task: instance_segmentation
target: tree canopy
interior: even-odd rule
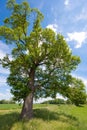
[[[12,59],[10,59],[8,53],[1,61],[3,67],[9,68],[10,72],[10,73],[7,79],[8,84],[12,87],[10,92],[14,95],[14,99],[19,101],[22,99],[24,100],[24,104],[22,109],[21,116],[23,118],[29,118],[29,120],[32,116],[32,110],[33,98],[46,97],[48,96],[55,97],[57,93],[63,93],[69,86],[72,76],[71,77],[71,72],[76,69],[76,68],[80,62],[80,58],[78,56],[74,56],[71,51],[65,39],[61,34],[57,34],[52,30],[47,28],[43,28],[41,27],[41,23],[43,19],[43,15],[42,14],[39,10],[34,8],[30,8],[29,4],[27,2],[23,2],[20,4],[18,4],[14,1],[8,0],[7,6],[9,10],[10,9],[11,13],[10,17],[6,18],[4,21],[4,25],[0,27],[0,38],[2,38],[8,44],[13,44],[13,48],[11,52]]]
[[[70,86],[67,90],[66,95],[69,99],[70,101],[71,99],[71,102],[75,104],[77,106],[81,105],[86,103],[86,98],[87,98],[84,82],[83,84],[82,80],[76,78],[72,78],[72,80]]]

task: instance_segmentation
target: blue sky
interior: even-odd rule
[[[85,0],[46,0],[26,0],[30,3],[30,7],[35,7],[39,9],[43,14],[44,16],[44,20],[42,23],[42,27],[47,27],[53,29],[55,32],[60,33],[64,36],[74,55],[77,55],[81,57],[81,62],[78,67],[73,73],[73,76],[77,77],[83,80],[83,81],[87,88],[87,1]],[[0,66],[0,99],[9,99],[11,96],[10,92],[10,88],[6,83],[6,77],[8,76],[9,72],[10,71],[5,69]],[[10,15],[10,13],[6,8],[6,0],[0,0],[0,26],[3,25],[3,20]],[[10,48],[12,48],[4,43],[4,42],[0,40],[0,58],[4,58],[2,57],[6,55],[5,54],[10,52]],[[24,0],[17,0],[18,2],[22,2]]]

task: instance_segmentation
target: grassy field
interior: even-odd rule
[[[22,121],[22,123],[19,119],[19,115],[21,106],[12,104],[7,104],[1,105],[0,103],[0,130],[87,130],[87,108],[86,104],[84,107],[77,107],[73,105],[54,105],[42,104],[38,104],[34,105],[34,119],[33,119],[30,121]]]

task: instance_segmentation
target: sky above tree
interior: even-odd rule
[[[72,72],[72,75],[79,78],[83,80],[83,81],[87,88],[87,1],[85,0],[46,0],[25,0],[28,1],[29,2],[31,9],[32,7],[37,8],[43,13],[44,17],[44,19],[42,23],[42,27],[45,28],[49,28],[53,29],[56,33],[60,33],[64,36],[74,55],[80,56],[81,60],[81,62],[76,70]],[[9,99],[11,96],[10,92],[10,88],[6,83],[6,79],[10,71],[3,68],[0,65],[0,99]],[[9,12],[6,8],[6,4],[7,0],[0,0],[0,26],[3,25],[3,20],[10,15],[10,10]],[[4,41],[0,40],[0,58],[3,58],[7,52],[8,53],[10,54],[11,48],[13,46],[9,46],[4,43]],[[20,3],[24,1],[24,0],[17,0],[18,3]]]

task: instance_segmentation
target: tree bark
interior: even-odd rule
[[[26,98],[24,101],[21,113],[21,119],[29,119],[30,120],[33,116],[33,92],[31,92]]]
[[[29,74],[29,79],[30,77],[29,84],[29,89],[31,89],[31,91],[27,97],[25,98],[22,109],[21,114],[21,119],[29,119],[30,120],[33,116],[33,103],[34,89],[34,82],[35,70],[33,69],[32,68]]]

